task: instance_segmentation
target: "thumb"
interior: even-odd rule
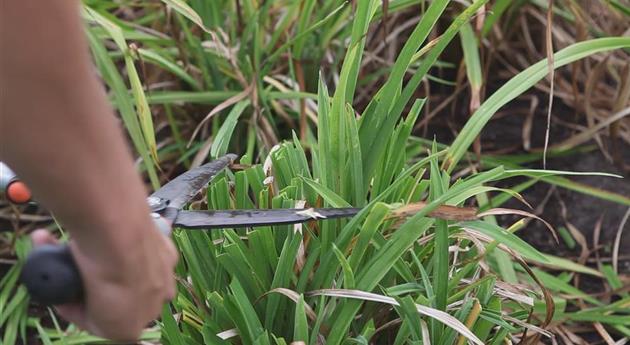
[[[37,229],[30,234],[31,240],[34,246],[36,247],[47,244],[56,244],[59,242],[58,241],[48,230],[44,229]]]

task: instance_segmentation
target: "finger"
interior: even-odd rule
[[[67,304],[54,306],[55,311],[60,317],[69,322],[73,324],[81,330],[86,331],[94,335],[99,336],[103,336],[102,332],[96,327],[90,321],[83,304],[71,303],[73,304]]]
[[[170,259],[171,259],[170,264],[171,262],[173,269],[177,263],[179,259],[179,253],[176,248],[173,242],[170,238],[164,237],[165,245],[167,251]]]
[[[60,317],[69,322],[73,323],[82,329],[86,328],[84,307],[80,304],[67,304],[63,305],[54,306],[55,311]],[[46,229],[37,229],[30,234],[31,241],[35,247],[52,244],[57,244],[58,240]]]
[[[85,305],[81,304],[71,303],[73,304],[67,304],[54,306],[56,313],[65,320],[73,324],[80,329],[88,332],[93,335],[103,337],[108,335],[104,332],[91,321],[85,309]]]
[[[33,244],[35,247],[47,244],[57,244],[58,242],[56,238],[47,230],[43,229],[37,229],[30,234],[31,240]]]
[[[53,306],[58,315],[67,321],[73,323],[82,329],[86,329],[86,318],[84,309],[83,305],[72,303],[74,304],[68,304]]]
[[[168,272],[167,273],[171,280],[167,282],[165,294],[165,302],[169,302],[175,297],[176,293],[176,283],[174,277],[174,269],[179,259],[179,253],[176,248],[173,242],[169,238],[165,238],[166,243],[165,244],[166,250],[168,254],[166,258]]]
[[[171,275],[171,281],[168,282],[166,288],[165,295],[165,299],[162,303],[167,303],[174,299],[176,295],[177,290],[176,289],[176,280],[174,279],[174,275]]]

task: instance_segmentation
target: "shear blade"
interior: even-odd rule
[[[178,227],[192,229],[209,229],[232,228],[253,227],[275,225],[281,225],[302,223],[311,220],[321,220],[339,218],[347,218],[355,215],[362,209],[358,208],[322,208],[318,209],[277,209],[255,210],[230,210],[208,211],[180,211],[173,224]]]
[[[228,154],[204,165],[190,170],[180,175],[166,184],[151,195],[150,198],[156,198],[165,200],[170,208],[180,209],[185,205],[220,172],[234,161],[236,160],[237,156],[233,154]]]

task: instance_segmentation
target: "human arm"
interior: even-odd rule
[[[31,188],[37,200],[50,209],[72,236],[71,248],[83,277],[86,296],[84,304],[59,307],[62,316],[93,333],[110,338],[128,340],[137,337],[141,329],[160,312],[163,303],[174,295],[173,268],[178,257],[171,241],[156,231],[145,200],[146,192],[135,169],[122,132],[91,63],[79,15],[79,2],[64,0],[39,1],[34,0],[7,0],[2,3],[0,75],[0,160],[6,161]],[[37,243],[51,242],[51,238],[40,232],[34,237]]]

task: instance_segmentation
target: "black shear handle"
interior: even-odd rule
[[[80,272],[68,245],[44,245],[36,247],[30,252],[22,269],[20,280],[26,287],[32,299],[42,305],[58,305],[83,301],[84,292],[83,283]],[[158,231],[167,236],[170,234],[171,225],[169,221],[156,213],[151,213]]]
[[[44,305],[58,305],[83,301],[83,285],[80,273],[72,254],[68,245],[42,245],[32,250],[27,259],[21,273],[21,281],[26,287],[32,299],[38,303]]]

